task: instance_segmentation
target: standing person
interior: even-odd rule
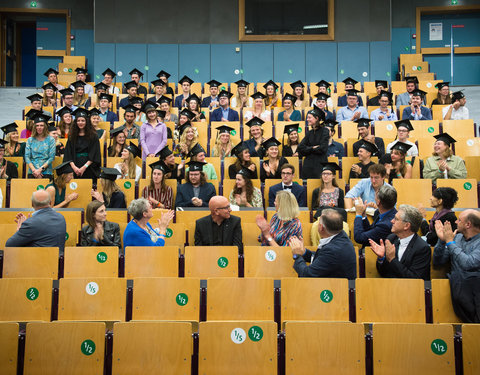
[[[409,107],[404,108],[402,115],[402,119],[419,120],[432,120],[432,115],[431,111],[428,107],[421,105],[427,93],[424,91],[417,89],[411,93],[411,103]]]
[[[155,106],[150,103],[146,103],[142,110],[146,113],[148,120],[141,126],[140,137],[140,141],[142,149],[142,159],[145,160],[148,156],[152,157],[166,146],[167,138],[167,134],[166,125],[160,121],[158,113]],[[163,113],[160,117],[165,115]]]
[[[284,136],[282,136],[282,157],[298,157],[297,149],[299,144],[299,137],[298,133],[299,127],[299,123],[294,124],[286,125],[284,128],[284,132],[287,136],[287,145],[283,144],[284,140]]]
[[[225,122],[234,121],[239,121],[239,117],[238,112],[229,107],[229,99],[234,95],[227,91],[223,90],[218,94],[219,100],[219,108],[215,109],[211,114],[210,119],[212,121],[227,121]]]
[[[96,180],[100,172],[101,158],[99,139],[89,120],[89,113],[87,110],[80,108],[73,113],[75,117],[71,131],[69,135],[65,150],[63,161],[70,161],[70,165],[73,170],[75,178],[87,178]]]
[[[115,246],[121,249],[121,241],[119,224],[113,222],[107,221],[107,211],[104,203],[96,200],[89,203],[86,208],[85,217],[87,224],[82,227],[81,232],[81,246]]]
[[[235,129],[225,125],[223,125],[216,128],[218,132],[216,140],[211,152],[212,156],[216,157],[220,157],[222,161],[226,157],[231,157],[231,152],[234,146],[230,136],[230,132]]]
[[[232,150],[232,154],[234,154],[237,158],[236,162],[228,167],[228,175],[230,179],[234,179],[238,171],[243,167],[249,169],[252,173],[252,178],[258,179],[258,175],[255,163],[251,159],[250,153],[244,141],[235,146]]]
[[[465,106],[466,102],[466,98],[462,91],[457,91],[452,94],[452,104],[449,106],[443,108],[442,110],[443,120],[464,120],[469,119],[469,109]]]
[[[386,152],[390,153],[395,143],[400,142],[407,144],[411,146],[408,150],[407,153],[408,156],[418,156],[418,149],[416,145],[408,139],[410,134],[410,131],[414,130],[413,126],[408,118],[407,120],[402,120],[394,122],[397,129],[397,136],[395,140],[387,145]]]
[[[248,135],[249,133],[249,139],[244,142],[245,146],[249,149],[250,156],[257,157],[263,157],[263,150],[262,145],[265,140],[267,140],[263,137],[264,131],[262,127],[264,121],[258,117],[254,117],[244,124],[249,128]]]
[[[177,194],[175,204],[176,207],[207,207],[211,198],[216,195],[215,187],[210,183],[206,181],[205,175],[202,171],[203,165],[207,163],[204,163],[193,161],[188,162],[189,170],[186,174],[186,183],[177,186]]]
[[[263,207],[262,196],[260,189],[254,187],[251,178],[252,172],[246,168],[242,168],[237,174],[235,180],[235,185],[229,195],[229,200],[230,204],[239,206],[240,207]]]
[[[182,94],[176,97],[174,102],[174,106],[178,108],[180,110],[185,107],[186,103],[186,99],[190,96],[191,92],[191,85],[195,82],[187,76],[185,74],[178,82],[181,86],[181,90]]]
[[[142,174],[142,169],[136,163],[136,157],[141,158],[141,151],[134,143],[130,142],[130,144],[122,150],[121,156],[122,162],[114,164],[114,168],[120,172],[120,176],[117,178],[126,179],[135,178],[135,181],[137,184]]]
[[[15,221],[17,224],[17,232],[7,240],[5,244],[6,247],[58,247],[61,255],[64,249],[66,233],[66,223],[65,219],[61,214],[54,211],[50,206],[50,196],[45,190],[41,189],[36,191],[32,194],[32,207],[36,210],[34,214],[27,218],[23,213],[17,213]]]
[[[260,178],[263,182],[266,179],[270,179],[274,178],[277,179],[281,178],[281,166],[288,163],[287,159],[280,155],[278,147],[280,143],[276,138],[272,137],[262,143],[262,146],[265,151],[265,155],[268,159],[263,159],[262,166],[260,172]]]
[[[255,117],[256,117],[264,121],[271,121],[271,110],[266,108],[265,101],[266,97],[262,92],[258,92],[250,96],[253,100],[252,106],[251,110],[245,110],[243,113],[244,122],[250,120]]]
[[[56,153],[55,140],[49,134],[47,123],[48,119],[41,113],[33,118],[34,124],[31,137],[27,139],[25,150],[24,160],[28,167],[28,178],[47,178],[51,179],[53,175],[52,164],[55,159],[55,151]]]
[[[279,113],[277,119],[279,121],[300,121],[301,119],[301,114],[299,110],[295,109],[295,104],[294,104],[297,99],[296,97],[288,93],[284,95],[283,102],[283,106],[285,110]]]
[[[115,181],[120,174],[117,169],[113,168],[107,168],[103,167],[99,177],[102,189],[102,193],[98,192],[96,189],[92,189],[91,196],[98,201],[104,203],[107,208],[126,208],[126,202],[124,193],[123,193],[115,182]]]
[[[201,107],[206,108],[208,107],[209,111],[213,111],[215,109],[219,106],[219,100],[218,96],[219,90],[219,86],[221,86],[221,83],[215,80],[212,80],[206,83],[209,85],[210,96],[208,96],[203,99],[201,103]],[[200,104],[199,102],[199,106],[200,108]]]
[[[14,164],[4,158],[5,152],[5,146],[8,142],[2,139],[0,139],[0,179],[5,179],[9,181],[13,178],[18,178],[18,171]]]
[[[19,156],[24,157],[26,142],[19,142],[18,124],[14,123],[11,123],[6,125],[1,126],[0,128],[3,132],[4,138],[7,142],[5,146],[5,156]]]
[[[450,95],[449,84],[449,82],[440,82],[435,85],[435,88],[439,89],[438,90],[437,97],[432,101],[431,106],[436,105],[445,105],[450,104],[452,103],[452,99]]]
[[[70,161],[66,161],[54,168],[56,172],[56,177],[52,183],[48,184],[44,189],[49,193],[52,207],[55,208],[68,208],[69,203],[74,200],[78,199],[79,195],[77,192],[73,192],[66,196],[66,187],[69,182],[73,179],[73,170],[70,165]]]
[[[173,207],[173,189],[169,186],[166,185],[166,174],[169,173],[169,169],[163,161],[159,160],[149,165],[152,170],[149,185],[144,187],[142,194],[143,198],[147,199],[153,208],[172,209]]]
[[[253,98],[249,96],[248,88],[250,83],[242,79],[234,83],[237,84],[237,93],[232,97],[231,102],[231,107],[237,110],[253,106]]]
[[[302,171],[302,179],[314,178],[318,178],[323,164],[328,162],[327,152],[329,139],[329,130],[319,123],[325,121],[324,114],[315,108],[307,113],[307,120],[308,124],[311,128],[305,136],[298,147],[299,156],[304,157]]]

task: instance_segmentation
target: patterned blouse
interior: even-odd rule
[[[260,189],[254,187],[254,189],[251,202],[247,202],[250,203],[252,207],[263,207],[262,195]],[[229,200],[230,204],[234,205],[238,205],[236,202],[234,194],[232,189],[229,196]],[[247,207],[245,206],[239,206],[242,207]]]
[[[333,207],[337,206],[339,195],[339,188],[335,188],[333,192],[322,192],[320,196],[320,206],[329,206]]]
[[[173,191],[171,187],[170,186],[166,186],[164,190],[156,189],[152,190],[148,190],[148,186],[143,189],[142,196],[143,198],[148,199],[149,196],[163,204],[165,209],[172,209],[173,207]]]
[[[47,168],[45,169],[44,174],[53,175],[52,164],[55,158],[56,152],[56,147],[54,138],[48,135],[44,140],[40,141],[33,137],[28,138],[26,143],[24,159],[28,166],[31,162],[35,168],[39,168],[44,164],[48,164]],[[28,173],[31,173],[30,169]]]
[[[302,233],[302,226],[300,220],[297,218],[284,222],[278,218],[277,213],[275,213],[272,218],[270,222],[270,235],[279,246],[288,246],[287,242],[291,237],[296,236],[299,238],[303,238]],[[262,239],[262,246],[268,246],[268,242],[266,239]]]

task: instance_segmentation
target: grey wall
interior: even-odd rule
[[[37,9],[70,9],[72,22],[71,27],[73,29],[93,29],[94,25],[93,20],[93,0],[37,0]],[[30,0],[27,1],[23,0],[0,0],[0,8],[30,8]]]

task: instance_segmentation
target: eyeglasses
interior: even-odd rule
[[[291,175],[294,173],[290,172],[283,171],[282,170],[281,175]]]
[[[322,175],[333,175],[333,173],[331,172],[322,172]]]
[[[229,205],[224,207],[219,207],[216,209],[223,210],[223,209],[230,210],[231,208],[231,206]]]

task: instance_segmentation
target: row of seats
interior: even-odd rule
[[[209,321],[214,320],[274,320],[279,323],[292,320],[353,321],[365,323],[379,322],[414,323],[460,323],[459,318],[455,314],[451,302],[449,279],[435,279],[425,288],[423,279],[411,279],[357,278],[350,286],[347,279],[283,277],[278,284],[272,277],[252,278],[210,277],[201,282],[200,278],[152,277],[131,279],[93,276],[78,278],[61,278],[54,286],[52,278],[0,278],[0,297],[4,303],[0,308],[0,321],[15,321],[19,322],[61,320],[91,320],[108,321],[143,320]]]
[[[187,322],[118,322],[113,325],[113,332],[105,334],[106,324],[102,322],[78,322],[28,323],[22,342],[26,342],[23,356],[23,345],[19,345],[19,328],[17,323],[0,323],[0,342],[3,349],[0,358],[0,368],[4,375],[16,374],[17,364],[24,367],[25,374],[41,373],[56,374],[86,374],[101,373],[106,369],[107,373],[135,375],[140,374],[187,374],[194,373],[215,375],[234,374],[273,374],[311,375],[320,373],[365,374],[373,370],[374,374],[455,374],[455,364],[463,365],[464,375],[478,374],[480,368],[478,336],[480,332],[480,325],[463,324],[461,328],[461,350],[456,355],[454,342],[457,338],[451,325],[401,324],[374,324],[366,336],[364,325],[355,323],[310,321],[306,322],[286,322],[284,333],[277,337],[276,323],[269,321],[244,321],[216,322],[201,322],[197,329],[194,324]]]

